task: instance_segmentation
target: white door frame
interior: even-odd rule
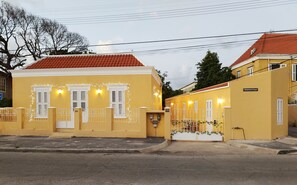
[[[84,91],[85,91],[85,100],[82,101],[85,102],[85,110],[82,111],[82,121],[84,122],[88,122],[88,93],[90,89],[90,85],[88,84],[67,84],[68,88],[68,90],[70,93],[70,109],[71,119],[70,121],[57,123],[57,128],[74,128],[74,117],[73,98],[73,92],[76,91],[77,91],[77,107],[81,107],[82,100],[81,99],[81,92]]]

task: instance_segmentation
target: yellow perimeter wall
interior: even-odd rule
[[[187,102],[187,110],[191,110],[193,105],[191,101],[198,101],[199,110],[201,111],[201,117],[200,121],[205,121],[206,100],[213,99],[213,120],[222,120],[224,124],[224,140],[226,141],[232,139],[244,139],[243,130],[245,135],[245,139],[257,139],[270,140],[279,137],[287,136],[288,132],[288,110],[287,106],[288,88],[288,67],[257,74],[247,77],[234,80],[230,82],[228,88],[215,89],[203,92],[185,94],[167,99],[166,102],[166,106],[171,106],[172,113],[176,109],[183,109],[182,104]],[[276,114],[277,98],[283,98],[283,125],[277,125],[276,120]],[[244,92],[243,88],[257,88],[259,91],[251,92]],[[220,105],[217,99],[222,99],[223,101]],[[233,129],[237,127],[242,129]]]

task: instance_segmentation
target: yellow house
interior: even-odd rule
[[[48,135],[56,131],[74,133],[78,136],[129,137],[146,137],[146,128],[143,132],[143,127],[139,123],[142,118],[139,116],[142,106],[146,111],[162,109],[162,86],[161,81],[156,71],[153,67],[145,66],[131,54],[125,54],[123,55],[78,55],[50,56],[36,62],[22,70],[17,70],[11,71],[13,79],[13,109],[23,107],[25,111],[14,113],[23,116],[23,123],[20,123],[22,131],[20,134],[35,135]],[[2,125],[2,134],[18,134],[9,131],[9,126]],[[54,120],[51,126],[47,124],[51,118]],[[50,107],[54,107],[54,117],[52,112]],[[81,110],[81,116],[78,114]],[[105,124],[108,122],[112,124]]]
[[[227,141],[231,139],[256,139],[269,140],[287,136],[288,132],[288,108],[287,104],[288,90],[288,68],[283,68],[275,70],[268,71],[239,79],[205,88],[185,94],[166,99],[166,106],[171,107],[171,132],[173,140],[189,140],[212,141]]]
[[[230,66],[234,75],[238,78],[245,76],[250,76],[256,73],[277,69],[283,67],[289,67],[289,74],[288,76],[289,80],[288,84],[289,100],[290,103],[297,103],[297,34],[282,34],[266,33],[261,36],[249,49],[245,52]]]

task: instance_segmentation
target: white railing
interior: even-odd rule
[[[0,121],[5,122],[15,122],[17,120],[16,109],[10,108],[0,108]]]
[[[71,109],[69,108],[57,108],[56,111],[56,120],[59,121],[71,121]]]
[[[39,121],[47,120],[48,118],[47,116],[43,117],[37,116],[36,109],[32,109],[28,108],[29,109],[25,109],[25,120],[26,122]]]
[[[207,121],[206,120],[206,111],[202,109],[198,110],[189,109],[183,110],[185,109],[172,109],[171,114],[171,131],[174,132],[187,132],[191,133],[200,132],[206,132],[210,130],[213,132],[218,132],[222,133],[223,131],[223,121],[222,112],[218,111],[212,111],[212,119]]]

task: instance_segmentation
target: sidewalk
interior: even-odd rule
[[[231,140],[227,142],[230,146],[238,147],[239,148],[252,150],[259,151],[265,151],[276,154],[285,154],[292,153],[297,154],[297,138],[291,137],[289,136],[287,137],[275,140],[270,141],[252,140]]]
[[[126,139],[118,138],[62,138],[36,137],[4,136],[0,136],[0,151],[5,152],[63,152],[86,153],[139,153],[152,152],[160,149],[164,147],[168,146],[168,142],[161,138],[150,138],[140,139],[124,138]]]

